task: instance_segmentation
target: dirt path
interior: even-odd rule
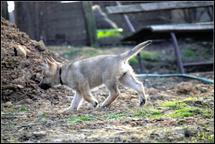
[[[38,99],[36,102],[29,99],[14,103],[9,102],[2,104],[2,118],[1,129],[2,135],[1,142],[214,142],[214,85],[204,84],[194,80],[190,80],[179,78],[148,78],[143,81],[148,95],[149,95],[147,104],[142,107],[138,107],[138,98],[136,92],[130,89],[120,87],[121,94],[108,110],[93,110],[92,106],[86,102],[84,102],[80,111],[76,113],[68,115],[57,114],[58,111],[69,106],[70,100],[74,95],[68,91],[66,95],[59,95],[57,96],[47,95],[45,99]],[[93,91],[94,96],[101,102],[108,96],[108,92],[103,86]],[[204,73],[209,77],[213,77],[213,73]]]

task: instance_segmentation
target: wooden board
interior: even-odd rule
[[[204,7],[213,6],[214,4],[214,2],[212,1],[190,1],[184,2],[176,1],[173,1],[169,2],[164,2],[148,3],[134,4],[130,5],[112,6],[106,7],[107,10],[109,14],[120,14],[131,13],[144,12],[155,11],[164,10],[181,9],[189,8]]]
[[[175,32],[177,37],[177,38],[184,37],[190,37],[201,40],[213,40],[213,23],[202,23],[200,24],[174,24],[156,25],[146,26],[134,33],[132,33],[126,36],[122,39],[122,42],[133,42],[137,43],[141,42],[145,40],[154,39],[169,39],[170,37],[170,32]]]
[[[155,32],[169,32],[184,31],[200,31],[209,30],[213,30],[213,22],[205,22],[207,23],[203,23],[187,24],[168,24],[158,25],[154,25],[146,26],[150,29]]]

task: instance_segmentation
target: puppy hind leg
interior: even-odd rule
[[[106,84],[106,86],[110,92],[109,95],[102,104],[101,108],[102,106],[102,108],[107,107],[116,99],[119,95],[118,85],[115,83],[110,83]]]
[[[140,102],[140,106],[145,104],[146,100],[146,96],[144,88],[142,83],[136,79],[133,73],[129,72],[127,72],[120,80],[120,81],[123,85],[133,89],[138,92],[138,94]]]
[[[92,95],[90,91],[86,91],[81,94],[83,94],[83,98],[88,102],[92,104],[94,108],[97,107],[98,103],[98,102]]]

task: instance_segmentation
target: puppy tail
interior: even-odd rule
[[[137,54],[144,48],[153,42],[151,41],[153,40],[149,40],[144,42],[143,42],[139,44],[132,49],[121,54],[120,53],[120,58],[123,60],[128,60],[133,56]]]

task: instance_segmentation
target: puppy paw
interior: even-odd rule
[[[101,105],[100,104],[96,104],[98,105],[95,107],[95,110],[100,110],[101,109]]]
[[[140,102],[140,106],[143,106],[146,102],[145,98],[144,100],[143,98]]]
[[[97,109],[101,111],[105,111],[109,110],[110,107],[106,106],[104,106],[100,105]]]
[[[96,100],[93,105],[94,109],[95,108],[98,106],[98,102]]]

